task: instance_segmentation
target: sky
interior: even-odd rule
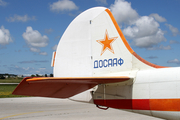
[[[101,6],[106,7],[110,9],[126,38],[133,50],[144,59],[152,63],[163,66],[177,67],[180,66],[180,57],[179,53],[180,49],[180,22],[179,24],[180,18],[179,14],[180,10],[180,0],[0,0],[0,73],[5,73],[22,75],[41,74],[49,74],[53,73],[53,69],[51,66],[52,53],[55,51],[60,39],[70,22],[78,15],[89,8]]]

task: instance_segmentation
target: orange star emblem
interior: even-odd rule
[[[119,37],[115,37],[109,38],[109,36],[107,30],[106,30],[105,34],[104,39],[99,40],[95,40],[102,45],[102,49],[101,54],[102,55],[107,49],[114,54],[114,51],[112,47],[112,43]]]

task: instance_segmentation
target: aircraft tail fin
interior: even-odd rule
[[[155,65],[146,61],[135,53],[129,45],[117,23],[109,9],[102,7],[96,7],[85,11],[75,18],[68,27],[62,37],[57,48],[57,50],[54,65],[54,76],[57,77],[67,77],[67,76],[71,77],[82,76],[80,77],[89,76],[103,76],[109,73],[113,73],[125,71],[154,68],[162,68],[162,66]]]

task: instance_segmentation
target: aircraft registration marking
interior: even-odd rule
[[[119,58],[115,58],[113,59],[109,59],[99,60],[95,60],[94,63],[94,68],[101,68],[106,67],[104,68],[109,67],[121,66],[124,62],[125,61],[121,58],[117,59]]]

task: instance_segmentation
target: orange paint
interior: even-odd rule
[[[128,43],[123,34],[120,28],[119,27],[119,26],[116,21],[109,9],[104,10],[108,13],[113,23],[121,38],[124,44],[131,54],[135,56],[137,59],[146,64],[152,67],[157,68],[167,68],[165,67],[156,65],[149,62],[145,60],[135,53]]]
[[[94,99],[94,103],[98,105],[100,105],[114,108],[118,109],[122,109],[137,110],[143,110],[160,111],[180,111],[180,99],[105,99],[107,100],[103,99]]]
[[[119,27],[119,26],[116,21],[109,9],[104,10],[108,13],[110,17],[116,28],[116,29],[118,32],[126,47],[129,51],[131,53],[133,53],[134,52],[131,47],[130,47],[123,34],[120,28]]]
[[[55,60],[56,52],[55,50],[53,58],[53,66],[51,67],[54,67]]]
[[[162,111],[180,111],[180,99],[151,99],[149,100],[150,102],[150,108],[151,110]]]
[[[127,80],[131,79],[130,78],[126,76],[114,76],[112,77],[39,77],[29,78],[25,81],[29,82],[38,81],[49,80],[53,81],[54,80],[59,80],[59,82],[63,81],[67,81],[70,80],[68,81],[79,82],[77,81],[81,82],[80,81],[85,83],[86,82],[94,82],[94,83],[99,81],[99,82],[103,83],[107,83],[107,82],[111,83],[116,82],[121,82]]]
[[[114,51],[112,47],[112,43],[119,37],[115,37],[109,38],[109,36],[107,30],[106,30],[105,34],[104,39],[100,40],[95,40],[103,46],[101,54],[102,55],[107,49],[114,54]]]
[[[157,68],[166,68],[166,67],[153,64],[145,60],[137,54],[135,53],[136,52],[132,53],[136,58],[145,64],[146,64],[152,67]]]

